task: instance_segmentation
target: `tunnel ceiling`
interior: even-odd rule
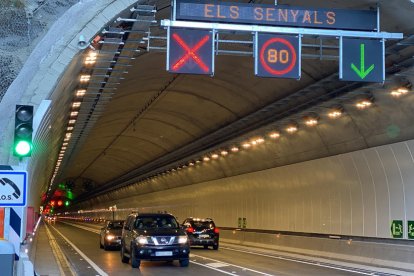
[[[280,0],[278,4],[288,4],[294,6],[360,9],[375,9],[378,2],[381,8],[381,31],[404,33],[404,42],[391,40],[386,42],[387,51],[386,60],[387,80],[385,84],[374,84],[343,82],[338,80],[338,59],[330,57],[338,54],[338,49],[324,48],[323,54],[318,46],[322,41],[317,37],[305,37],[303,43],[316,46],[305,48],[300,80],[262,78],[254,77],[253,56],[216,55],[215,73],[213,77],[208,76],[167,73],[165,69],[166,55],[163,51],[151,50],[147,53],[146,44],[136,43],[143,37],[135,33],[122,33],[123,29],[132,28],[130,24],[108,25],[103,29],[109,31],[98,35],[101,41],[96,44],[98,55],[95,67],[109,67],[107,52],[115,51],[119,46],[119,40],[124,41],[123,50],[131,46],[142,51],[124,52],[125,60],[119,58],[110,73],[119,81],[107,81],[107,89],[99,100],[105,100],[92,127],[85,129],[79,141],[72,146],[65,156],[54,183],[87,181],[91,186],[87,189],[81,185],[74,187],[78,197],[82,200],[127,184],[137,183],[141,180],[193,162],[214,150],[239,143],[246,137],[263,134],[271,130],[269,126],[276,122],[287,124],[293,117],[323,105],[327,107],[360,95],[372,95],[376,91],[384,91],[388,88],[411,80],[413,48],[411,36],[414,31],[414,4],[409,0],[289,1]],[[49,162],[54,166],[65,135],[73,96],[62,97],[58,95],[58,90],[70,96],[79,87],[78,78],[84,71],[83,61],[89,49],[85,49],[72,63],[58,84],[52,100],[61,99],[55,105],[55,134],[51,149]],[[170,18],[170,1],[144,1],[139,3],[154,3],[157,9],[156,18],[158,23],[151,26],[151,36],[165,36],[167,32],[158,25],[161,19]],[[222,37],[229,39],[249,39],[245,34],[226,33]],[[338,46],[338,40],[325,38],[322,43],[326,46]],[[328,131],[342,133],[345,138],[348,134],[346,125]],[[253,51],[251,46],[229,45],[240,51]],[[165,46],[165,40],[154,38],[152,46]],[[289,143],[277,153],[282,156],[288,154]],[[263,161],[263,165],[251,166],[257,170],[270,167]],[[109,73],[94,69],[92,73],[96,76]],[[238,1],[271,4],[275,1]],[[120,17],[129,17],[132,13],[127,9]],[[373,117],[362,117],[366,122],[375,121]],[[267,151],[258,160],[266,160]],[[391,142],[383,139],[376,144]],[[307,145],[305,141],[302,149],[306,151]],[[400,114],[400,121],[404,120],[404,114]],[[236,170],[227,176],[241,172]],[[116,41],[113,45],[105,42]],[[92,100],[96,94],[91,93]]]

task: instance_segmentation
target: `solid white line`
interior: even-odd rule
[[[246,270],[249,271],[260,274],[268,276],[274,276],[271,274],[269,274],[255,270],[240,266],[228,263],[218,260],[206,257],[200,255],[196,255],[191,253],[192,256],[194,256],[205,259],[210,260],[221,263],[226,265],[235,267],[240,268],[246,271]]]
[[[108,274],[106,273],[99,267],[90,259],[79,249],[67,238],[59,231],[54,227],[52,226],[53,229],[66,240],[66,242],[74,248],[78,253],[81,256],[96,270],[96,272],[102,276],[108,276]]]
[[[218,271],[225,274],[232,275],[239,275],[234,273],[229,272],[213,267],[199,263],[194,261],[190,261],[191,263],[201,266],[217,271]]]
[[[88,227],[76,224],[60,221],[62,223],[69,225],[89,231],[95,233],[100,234],[100,230],[98,230]]]
[[[261,253],[259,253],[237,249],[230,248],[224,247],[222,245],[221,249],[223,249],[235,251],[250,254],[267,257],[276,259],[280,259],[293,262],[306,264],[315,266],[328,268],[343,271],[349,272],[366,275],[375,275],[376,272],[362,272],[357,270],[341,268],[324,264],[314,263],[307,261],[297,260],[284,257],[280,256],[274,256]]]

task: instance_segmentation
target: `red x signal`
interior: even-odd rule
[[[196,45],[192,48],[190,48],[180,36],[176,33],[175,32],[172,36],[173,38],[186,52],[172,67],[173,70],[176,71],[178,70],[187,63],[187,61],[191,58],[195,61],[204,72],[208,73],[210,69],[209,68],[203,61],[197,53],[197,52],[203,45],[209,41],[210,37],[209,35],[204,36],[201,40],[198,41]]]

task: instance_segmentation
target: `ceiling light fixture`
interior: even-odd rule
[[[237,147],[232,147],[231,150],[233,152],[238,152],[239,150],[239,148]]]
[[[221,153],[222,156],[224,156],[228,155],[228,151],[224,150],[222,150]]]

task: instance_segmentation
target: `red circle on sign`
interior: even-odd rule
[[[263,45],[260,52],[260,60],[265,70],[270,73],[274,75],[283,75],[290,72],[292,70],[296,63],[296,53],[295,49],[291,43],[287,40],[282,38],[276,37],[278,38],[272,38],[266,41]],[[281,43],[287,46],[291,52],[292,54],[292,61],[286,69],[282,70],[276,70],[271,68],[267,63],[264,57],[264,53],[267,47],[273,43]]]

